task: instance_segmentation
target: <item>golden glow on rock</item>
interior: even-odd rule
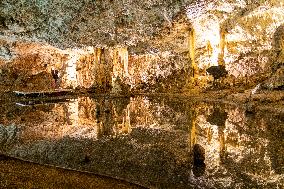
[[[194,54],[198,54],[195,58],[195,65],[199,67],[200,68],[209,67],[213,65],[218,65],[219,62],[222,39],[220,35],[220,20],[216,17],[212,15],[210,16],[212,17],[207,17],[203,15],[203,16],[199,17],[192,21],[193,30],[195,31],[195,48],[199,50]],[[201,48],[205,48],[206,53],[202,52],[203,53],[199,52]]]
[[[230,75],[237,77],[244,77],[267,71],[271,61],[275,61],[269,52],[274,50],[273,41],[276,29],[283,25],[284,21],[284,12],[283,3],[280,1],[259,2],[261,5],[251,5],[244,1],[239,1],[232,3],[216,1],[208,3],[203,2],[195,2],[190,6],[187,7],[187,16],[196,34],[195,41],[195,64],[202,69],[214,65],[225,65]],[[240,14],[239,9],[244,9],[246,6],[246,10],[245,14]],[[221,17],[213,11],[219,12],[223,12]]]
[[[128,51],[126,47],[118,47],[114,49],[112,53],[113,60],[113,64],[112,81],[113,91],[111,92],[117,92],[121,91],[120,86],[119,87],[116,83],[116,80],[125,80],[127,77],[129,81],[129,68],[128,64],[129,58]]]
[[[67,87],[72,87],[73,89],[77,87],[78,83],[77,85],[77,73],[76,69],[77,65],[78,55],[74,54],[70,54],[69,60],[66,63],[67,67],[66,68],[66,83]]]
[[[220,45],[219,43],[220,52],[218,56],[218,65],[222,65],[225,66],[225,62],[224,57],[225,53],[226,37],[226,33],[227,33],[222,27],[220,30]]]
[[[190,29],[189,33],[188,34],[188,40],[189,56],[188,54],[192,70],[192,77],[196,77],[196,75],[198,71],[195,61],[195,33],[194,29]]]

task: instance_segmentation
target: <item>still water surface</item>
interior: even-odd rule
[[[139,96],[134,98],[84,97],[53,101],[25,101],[13,102],[0,105],[0,152],[7,155],[29,161],[82,171],[86,171],[122,179],[148,187],[167,188],[284,188],[284,116],[276,113],[246,111],[244,107],[218,103],[193,102],[187,99],[174,99]]]

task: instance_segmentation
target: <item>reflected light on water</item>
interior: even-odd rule
[[[260,188],[283,186],[284,180],[284,162],[283,155],[284,143],[281,133],[284,126],[281,116],[257,112],[253,115],[245,115],[245,108],[219,104],[211,104],[169,99],[142,97],[132,98],[102,98],[80,97],[72,100],[61,102],[20,106],[16,105],[1,107],[2,115],[0,129],[1,145],[0,152],[6,154],[30,161],[97,173],[121,178],[150,187],[164,188],[168,186],[172,188],[189,188],[197,185],[204,188]],[[83,160],[88,156],[88,164]],[[194,164],[194,158],[198,163]]]

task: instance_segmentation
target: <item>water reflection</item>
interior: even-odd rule
[[[198,186],[202,188],[252,188],[283,187],[284,179],[284,142],[283,138],[284,124],[283,115],[255,111],[254,116],[247,116],[246,108],[229,105],[188,101],[188,99],[181,99],[153,98],[141,96],[134,98],[116,98],[102,97],[98,98],[84,97],[53,102],[49,101],[45,104],[32,102],[26,103],[21,102],[0,105],[0,112],[2,116],[0,120],[0,152],[31,161],[79,170],[88,171],[120,178],[150,187],[165,188],[190,188]]]
[[[213,125],[217,126],[218,138],[218,140],[220,144],[219,151],[221,163],[224,160],[226,152],[226,150],[224,130],[226,127],[226,121],[228,117],[228,115],[223,106],[219,104],[220,105],[215,105],[214,104],[212,113],[208,116],[207,121],[212,125]],[[211,128],[207,129],[210,130],[212,133],[212,129]],[[208,134],[213,134],[208,131]],[[212,139],[212,135],[210,138]]]

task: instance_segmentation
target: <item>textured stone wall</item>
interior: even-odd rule
[[[201,87],[210,80],[204,70],[213,65],[224,65],[229,72],[228,82],[245,79],[254,84],[266,78],[280,68],[284,61],[283,44],[284,5],[282,0],[261,1],[257,0],[226,0],[222,1],[208,0],[184,0],[180,1],[168,0],[164,1],[154,0],[141,1],[131,0],[118,1],[114,0],[98,1],[85,0],[73,2],[61,0],[13,1],[3,0],[0,4],[0,63],[10,73],[15,72],[34,75],[53,66],[59,69],[68,70],[62,80],[64,88],[81,86],[85,88],[105,86],[110,85],[115,86],[113,91],[122,91],[116,81],[119,76],[123,83],[135,88],[137,84],[147,81],[147,85],[162,82],[165,87],[169,81],[184,86],[179,88],[191,88],[196,86]],[[103,70],[86,74],[91,68],[92,62],[98,62],[98,58],[90,58],[100,56],[97,51],[89,52],[88,47],[109,49],[109,52],[105,52],[105,59],[114,65],[102,64],[93,69]],[[45,50],[43,54],[33,52],[29,46],[22,48],[22,55],[14,51],[15,45],[22,43],[43,46],[56,50]],[[12,83],[23,83],[13,76],[8,81],[4,80],[1,85],[5,86]],[[187,81],[180,83],[176,80],[177,72],[186,72],[180,75]],[[23,54],[30,54],[17,63],[9,64],[15,61],[15,57],[24,56]],[[107,75],[101,78],[101,74],[111,72],[111,76]],[[38,88],[31,84],[27,88]],[[1,68],[2,77],[6,70]],[[40,67],[46,65],[47,63],[47,68]],[[32,65],[26,62],[34,62]],[[191,79],[194,75],[195,79]]]
[[[4,47],[8,49],[10,55],[7,59],[2,58],[2,63],[0,64],[1,90],[23,90],[27,91],[42,90],[52,90],[60,88],[83,88],[103,92],[110,91],[111,87],[113,68],[112,55],[112,51],[102,48],[94,48],[92,47],[80,49],[70,49],[62,50],[46,44],[42,44],[31,42],[22,42],[18,41],[14,42],[6,39],[1,41]],[[58,70],[58,74],[59,78],[56,85],[56,82],[52,75],[51,70]]]

